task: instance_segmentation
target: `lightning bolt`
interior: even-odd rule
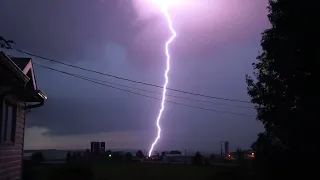
[[[151,146],[149,152],[149,158],[152,154],[152,150],[153,152],[154,147],[157,143],[161,136],[161,129],[160,122],[162,115],[163,112],[165,108],[165,103],[167,87],[169,81],[168,74],[170,70],[170,59],[169,46],[176,36],[176,32],[173,27],[171,18],[169,14],[167,6],[163,5],[161,6],[161,10],[168,23],[168,27],[171,31],[172,32],[172,36],[167,40],[165,45],[166,61],[166,69],[164,74],[165,80],[165,82],[163,86],[163,91],[162,96],[161,107],[156,121],[157,129],[158,129],[157,136]]]

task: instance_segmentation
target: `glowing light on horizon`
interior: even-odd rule
[[[169,81],[168,74],[170,70],[170,59],[169,46],[172,41],[173,41],[177,34],[173,27],[172,22],[170,15],[168,11],[168,6],[175,1],[169,0],[153,0],[154,3],[159,6],[160,9],[166,19],[168,24],[168,28],[171,30],[172,34],[172,36],[167,40],[165,45],[166,61],[166,69],[164,74],[165,80],[165,82],[163,86],[163,91],[162,96],[161,107],[156,121],[157,129],[158,129],[157,136],[151,146],[149,152],[149,158],[152,154],[152,150],[153,152],[154,147],[157,143],[161,136],[161,129],[160,122],[162,115],[163,112],[165,108],[165,103],[167,87]]]

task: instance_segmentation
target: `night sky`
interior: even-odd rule
[[[164,44],[170,33],[165,20],[158,9],[147,5],[143,0],[133,1],[125,0],[0,0],[0,36],[14,40],[19,48],[25,51],[75,65],[131,79],[159,85],[164,83],[163,73],[165,69]],[[197,0],[189,5],[171,7],[170,12],[178,35],[171,47],[170,52],[172,56],[169,87],[186,91],[220,97],[250,101],[246,91],[245,74],[252,74],[252,64],[260,50],[261,32],[269,26],[267,16],[267,0]],[[38,87],[48,95],[45,105],[27,114],[25,149],[48,148],[64,149],[75,148],[88,148],[90,140],[105,140],[109,149],[148,149],[156,134],[155,122],[160,105],[160,101],[130,94],[35,66],[35,73]],[[223,140],[229,140],[231,150],[238,148],[248,148],[263,129],[261,123],[255,120],[255,116],[242,116],[202,110],[167,103],[161,123],[163,128],[162,137],[155,149],[189,149],[207,151],[218,151],[220,147],[219,142]],[[79,70],[33,57],[34,62],[57,69],[134,87],[160,92],[159,88],[150,87]],[[168,97],[168,100],[215,110],[241,113],[255,115],[255,109],[218,105]],[[250,104],[224,101],[194,96],[169,91],[168,94],[227,104],[254,107]],[[11,55],[30,57],[13,51],[6,51]],[[155,97],[162,95],[130,90]]]

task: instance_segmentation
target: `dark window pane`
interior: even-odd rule
[[[1,125],[0,132],[0,143],[13,142],[14,142],[15,138],[15,130],[16,124],[15,126],[16,111],[16,107],[14,106],[10,103],[6,101],[2,104],[1,112],[0,125]]]
[[[0,130],[1,135],[0,133],[1,138],[0,141],[1,142],[5,141],[5,136],[6,130],[5,132],[6,126],[6,106],[3,102],[2,110],[1,108],[2,112],[2,117],[0,117],[2,121],[0,121],[1,124],[0,125],[1,129]]]
[[[9,105],[7,107],[7,126],[6,135],[6,139],[7,141],[12,140],[12,129],[14,121],[13,111],[13,107]]]

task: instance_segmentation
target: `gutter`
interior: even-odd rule
[[[36,90],[35,93],[36,91],[36,95],[40,100],[41,101],[37,104],[34,104],[26,106],[25,109],[26,110],[27,110],[43,106],[44,104],[45,99],[47,99],[47,96],[40,90]]]
[[[44,100],[48,98],[47,97],[42,91],[38,90],[34,92],[36,92],[36,96],[41,100],[37,103],[39,104],[34,104],[26,106],[25,107],[24,109],[26,110],[35,108],[40,107],[44,105]],[[17,92],[13,90],[10,90],[6,91],[0,95],[0,101],[2,102],[4,99],[6,95],[7,97],[7,95],[16,93]],[[1,102],[0,106],[1,108],[2,104]]]
[[[40,103],[36,104],[34,104],[26,106],[25,107],[24,109],[27,110],[35,108],[40,107],[44,105],[44,101],[43,99]]]

